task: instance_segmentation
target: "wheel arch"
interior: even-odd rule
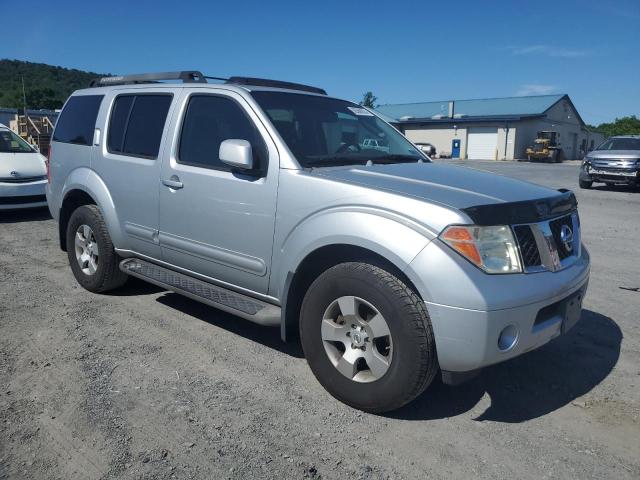
[[[68,192],[63,199],[60,211],[58,223],[58,228],[60,247],[62,251],[67,251],[66,233],[69,221],[73,212],[82,205],[96,205],[95,199],[85,191],[77,188]]]
[[[420,296],[420,293],[411,279],[404,273],[403,268],[376,251],[357,245],[345,243],[339,243],[325,245],[315,249],[304,257],[295,270],[288,273],[283,291],[282,308],[281,336],[284,341],[290,341],[297,338],[299,326],[299,314],[303,298],[311,283],[323,272],[335,265],[346,262],[363,262],[373,264],[390,272],[412,289]]]
[[[74,210],[83,205],[96,205],[100,210],[103,216],[114,245],[120,244],[121,234],[113,200],[104,182],[94,171],[87,168],[79,168],[70,174],[62,190],[63,194],[58,217],[58,231],[61,250],[66,251],[66,232],[69,220]]]

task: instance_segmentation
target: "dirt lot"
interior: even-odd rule
[[[592,277],[581,321],[568,335],[511,362],[487,369],[477,379],[457,388],[436,385],[410,405],[388,416],[367,415],[336,402],[312,377],[298,346],[281,344],[278,330],[260,327],[134,280],[113,295],[93,295],[81,289],[71,275],[65,254],[58,249],[55,224],[44,211],[0,216],[0,478],[324,478],[490,478],[640,478],[640,292],[623,288],[640,288],[640,262],[637,235],[640,228],[640,193],[619,189],[577,190],[577,165],[539,165],[493,162],[472,162],[472,166],[553,186],[575,188],[580,204],[584,240],[592,254]]]

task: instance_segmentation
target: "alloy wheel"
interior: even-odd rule
[[[341,374],[354,381],[363,383],[375,381],[384,376],[391,365],[393,350],[392,338],[386,321],[383,316],[375,306],[363,299],[355,296],[342,296],[331,303],[324,313],[321,328],[321,335],[325,351],[330,361]]]
[[[97,242],[93,230],[87,225],[80,225],[76,231],[75,238],[75,249],[76,259],[83,273],[87,275],[93,275],[97,271],[99,258],[99,251]]]

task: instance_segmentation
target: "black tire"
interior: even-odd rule
[[[592,187],[593,181],[579,180],[579,187],[583,189],[589,189]]]
[[[315,376],[327,391],[340,401],[363,411],[378,413],[394,410],[410,402],[429,386],[438,370],[436,347],[430,319],[424,303],[415,292],[398,278],[384,269],[365,263],[341,263],[327,270],[318,277],[309,288],[302,303],[300,318],[300,333],[302,346],[309,365]],[[342,296],[355,296],[363,299],[376,307],[386,320],[393,344],[393,354],[387,372],[376,380],[366,383],[357,382],[339,372],[329,358],[324,346],[321,334],[321,324],[324,313],[331,303]]]
[[[124,285],[128,277],[125,273],[119,270],[119,257],[115,251],[102,215],[98,207],[94,205],[84,205],[75,210],[72,214],[67,227],[66,240],[68,257],[71,269],[78,283],[87,290],[93,292],[106,292]],[[85,224],[91,228],[97,245],[98,255],[97,267],[94,274],[84,273],[76,257],[75,239],[78,228]]]

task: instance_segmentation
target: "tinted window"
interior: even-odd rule
[[[107,142],[108,150],[112,152],[148,158],[157,158],[168,111],[172,100],[172,95],[124,95],[117,97],[112,110]]]
[[[255,126],[236,102],[226,97],[210,96],[193,96],[190,100],[183,124],[179,149],[179,162],[192,165],[221,170],[230,170],[229,166],[219,160],[219,150],[221,142],[228,139],[239,139],[246,140],[251,144],[254,158],[254,165],[258,168],[266,166],[267,153],[265,144]]]
[[[134,98],[134,96],[118,96],[115,101],[112,110],[109,125],[107,144],[108,150],[111,152],[122,152],[124,136],[126,125]]]
[[[93,136],[99,107],[103,97],[102,95],[88,95],[86,96],[75,96],[70,98],[66,104],[57,122],[53,138],[55,141],[90,146],[93,142]]]

